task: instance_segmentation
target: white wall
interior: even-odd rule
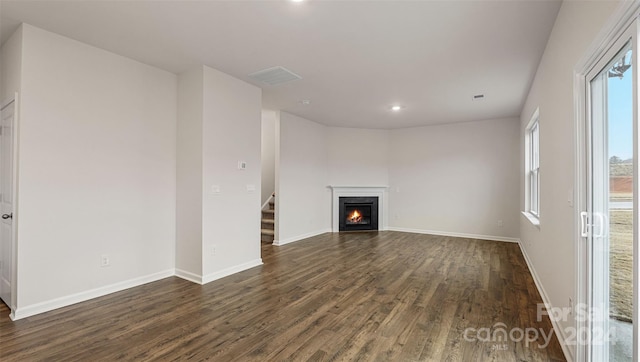
[[[541,179],[540,228],[535,227],[524,216],[520,217],[520,229],[522,244],[542,285],[549,302],[555,307],[568,307],[570,297],[574,298],[576,263],[575,259],[574,211],[567,201],[574,184],[574,146],[573,71],[578,62],[584,55],[604,23],[619,3],[615,2],[581,2],[565,1],[561,8],[521,116],[520,139],[524,140],[524,130],[537,106],[540,110],[540,175]],[[524,211],[524,148],[521,147],[520,209]],[[561,328],[574,326],[574,320],[560,321]]]
[[[205,282],[262,263],[260,256],[261,182],[261,89],[211,68],[204,66],[203,139],[203,271]],[[238,170],[238,161],[244,161],[248,165],[245,170]],[[218,195],[211,192],[213,184],[219,186],[221,191]]]
[[[389,136],[388,131],[329,127],[280,111],[276,126],[276,141],[278,145],[276,151],[276,205],[276,233],[275,244],[280,245],[321,233],[331,231],[331,192],[328,185],[351,186],[383,186],[388,184],[388,152]]]
[[[276,193],[276,217],[278,221],[275,244],[283,244],[321,233],[331,231],[331,195],[328,187],[328,158],[327,127],[311,121],[280,111],[279,130],[279,143],[276,150],[278,162]]]
[[[14,93],[20,91],[21,87],[22,61],[22,27],[21,25],[2,46],[0,50],[0,102],[4,102],[14,97]]]
[[[376,130],[329,127],[327,127],[328,176],[328,185],[345,186],[384,186],[388,185],[389,130]]]
[[[275,190],[275,159],[276,137],[276,128],[277,112],[270,110],[263,110],[262,113],[261,150],[261,180],[262,184],[261,191],[261,203],[264,204]]]
[[[331,194],[326,185],[349,186],[390,186],[389,199],[389,225],[391,229],[415,232],[424,232],[516,241],[519,235],[518,181],[519,161],[519,123],[517,119],[492,120],[450,125],[433,126],[387,131],[328,127],[281,111],[279,126],[278,171],[277,194],[277,245],[331,230]],[[309,203],[319,206],[314,210],[309,210]]]
[[[518,200],[518,174],[519,124],[517,119],[502,119],[394,130],[390,134],[389,178],[390,182],[389,221],[391,229],[411,231],[461,235],[465,234],[496,239],[517,239],[519,233]],[[497,224],[500,219],[504,223],[502,227]]]
[[[3,45],[0,51],[0,107],[15,99],[16,92],[19,93],[21,89],[22,67],[22,26],[20,26]],[[14,238],[0,237],[0,261],[2,264],[0,274],[9,281],[9,285],[1,285],[0,289],[8,289],[1,292],[5,302],[13,309],[16,304],[16,278],[15,245]],[[14,122],[18,121],[20,112],[18,99],[14,105]],[[17,206],[16,198],[14,195],[14,208],[13,212],[17,215],[16,205]],[[14,221],[14,229],[17,224]],[[14,129],[14,138],[16,133]]]
[[[42,307],[35,304],[51,302],[50,306],[95,295],[112,287],[132,284],[172,274],[174,266],[176,159],[176,76],[172,74],[28,25],[23,25],[23,63],[19,149],[20,155],[19,174],[20,206],[18,216],[18,287],[17,310]],[[111,266],[99,267],[102,254],[109,254]]]
[[[203,109],[203,67],[197,67],[179,75],[178,82],[178,111],[177,134],[177,174],[176,207],[176,272],[183,277],[188,276],[192,279],[199,279],[202,275],[202,230],[203,224],[202,215],[203,199],[202,195],[203,161],[202,151]]]

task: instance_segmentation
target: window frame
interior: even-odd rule
[[[537,108],[531,118],[526,128],[525,135],[525,187],[526,191],[525,200],[525,211],[523,211],[524,216],[534,225],[539,226],[540,222],[540,131],[540,125],[539,108]]]

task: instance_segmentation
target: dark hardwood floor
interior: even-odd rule
[[[7,306],[0,307],[0,361],[110,361],[114,360],[315,361],[556,361],[565,360],[555,335],[547,348],[538,348],[544,343],[541,336],[535,341],[468,341],[479,333],[464,333],[467,328],[496,330],[496,323],[504,323],[506,330],[534,328],[549,332],[553,329],[548,319],[536,323],[536,304],[542,302],[517,244],[393,232],[327,234],[280,247],[263,245],[264,265],[202,286],[174,277],[14,322],[9,319]]]

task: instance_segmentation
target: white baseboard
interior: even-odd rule
[[[259,266],[263,264],[262,259],[259,258],[245,263],[234,266],[212,273],[206,275],[202,277],[202,283],[200,284],[205,284],[225,277],[254,267]]]
[[[71,305],[109,294],[145,284],[169,277],[175,275],[174,268],[160,272],[116,283],[82,292],[23,307],[17,308],[11,313],[10,317],[13,321],[17,320]]]
[[[451,232],[417,229],[403,228],[393,227],[388,227],[387,230],[411,233],[426,234],[442,236],[447,236],[464,238],[484,240],[499,241],[508,242],[519,243],[519,239],[515,238],[499,236],[482,235],[476,234],[471,234]]]
[[[55,299],[15,309],[11,312],[10,317],[14,321],[50,311],[106,295],[142,285],[169,277],[175,276],[201,285],[263,264],[262,259],[257,259],[249,262],[224,269],[220,271],[203,276],[179,269],[172,269],[124,281]]]
[[[197,284],[203,284],[202,282],[203,278],[202,275],[200,275],[176,268],[175,271],[175,276]]]
[[[273,241],[273,245],[280,246],[312,237],[313,237],[321,234],[333,232],[331,228],[327,228],[329,229],[325,229],[305,234],[297,236],[284,239],[276,240]]]
[[[548,296],[528,255],[525,248],[523,247],[521,242],[518,242],[519,246],[532,276],[535,284],[539,292],[544,303],[548,306],[553,307]],[[554,318],[550,318],[552,324],[555,331],[564,354],[568,362],[572,362],[575,360],[573,352],[566,342],[567,338],[564,329],[559,326],[558,322]]]

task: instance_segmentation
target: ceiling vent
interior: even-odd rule
[[[479,101],[483,100],[485,96],[483,95],[485,94],[477,94],[479,95],[474,95],[472,98],[473,101]]]
[[[249,77],[266,84],[274,86],[296,80],[301,79],[302,77],[281,66],[278,66],[263,70],[249,74]]]

